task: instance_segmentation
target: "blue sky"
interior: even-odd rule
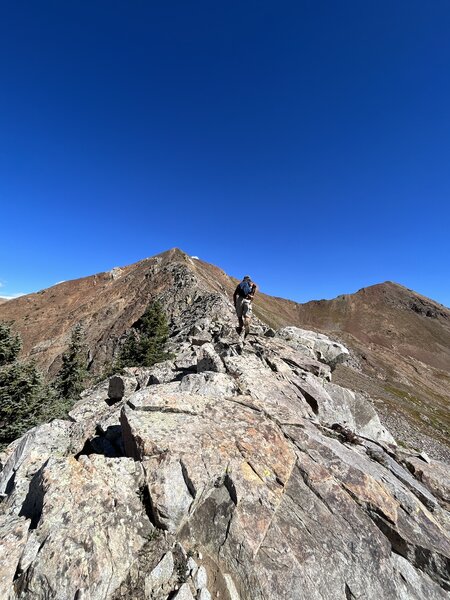
[[[39,290],[55,283],[128,264],[175,246],[217,265],[236,277],[249,272],[264,292],[303,301],[331,297],[386,280],[394,280],[450,306],[450,3],[446,0],[348,1],[240,2],[65,1],[3,2],[0,8],[0,296]]]

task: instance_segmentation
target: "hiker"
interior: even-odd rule
[[[241,334],[243,327],[245,330],[245,336],[247,336],[249,332],[250,323],[252,312],[252,302],[258,286],[251,280],[250,276],[246,275],[236,288],[233,297],[234,304],[239,322],[239,326],[237,329],[238,334]]]

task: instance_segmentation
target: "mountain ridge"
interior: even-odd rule
[[[57,419],[31,429],[0,454],[0,552],[9,559],[0,561],[0,597],[12,600],[73,598],[79,600],[352,600],[357,598],[402,600],[445,599],[450,589],[450,482],[447,464],[430,457],[424,441],[419,450],[399,445],[374,408],[369,395],[338,384],[340,367],[373,383],[374,379],[363,372],[357,350],[350,351],[332,337],[291,326],[275,330],[255,318],[248,338],[239,337],[230,293],[236,283],[218,268],[174,252],[40,295],[39,327],[52,325],[59,338],[40,350],[49,363],[74,321],[82,319],[89,342],[93,369],[120,345],[120,337],[153,298],[161,301],[170,321],[169,359],[150,368],[131,367],[86,389],[71,408],[66,420]],[[277,318],[280,306],[289,314],[289,306],[259,294],[259,306]],[[414,318],[435,321],[412,311]]]
[[[412,426],[407,442],[419,443],[422,436],[448,446],[450,393],[450,311],[438,303],[394,282],[389,281],[362,288],[353,294],[343,294],[331,300],[313,300],[303,304],[258,292],[254,304],[254,313],[262,322],[275,329],[292,325],[330,335],[348,346],[352,353],[353,366],[338,365],[335,375],[336,381],[351,389],[369,393],[391,428],[393,418],[397,419],[396,433],[402,439],[402,419]],[[74,325],[80,321],[86,328],[91,373],[96,376],[112,361],[120,339],[141,315],[150,301],[161,298],[171,321],[172,331],[176,330],[181,306],[189,306],[189,302],[199,302],[199,314],[203,296],[215,295],[229,307],[237,280],[216,266],[190,256],[178,248],[172,249],[129,265],[74,280],[66,281],[32,294],[9,301],[0,305],[0,319],[13,321],[24,341],[23,356],[33,358],[51,377],[57,371]],[[170,297],[175,292],[176,302]]]

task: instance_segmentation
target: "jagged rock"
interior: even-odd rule
[[[347,407],[351,415],[350,421],[345,424],[359,435],[386,445],[396,446],[396,442],[390,433],[381,424],[378,416],[375,410],[368,400],[363,395],[341,387],[331,383],[325,383],[325,389],[332,398],[333,405],[342,407],[344,415],[346,415]]]
[[[177,592],[174,597],[177,600],[195,600],[193,595],[188,584],[189,583],[184,583]]]
[[[173,459],[168,455],[155,458],[150,458],[142,460],[147,476],[147,482],[153,510],[153,519],[158,526],[169,531],[176,532],[184,520],[193,502],[193,496],[186,481],[185,468],[181,460]]]
[[[260,338],[253,342],[252,346],[256,353],[265,361],[266,361],[273,370],[278,371],[290,372],[296,374],[305,371],[310,372],[321,379],[327,380],[331,380],[331,370],[330,366],[308,356],[292,347],[285,341],[278,338],[272,338],[268,339]],[[284,368],[279,366],[284,363]]]
[[[439,506],[438,501],[435,496],[432,495],[427,488],[414,478],[409,471],[408,471],[398,463],[379,446],[366,440],[363,445],[367,448],[368,455],[391,471],[399,481],[406,485],[420,500],[425,506],[431,510],[435,509]]]
[[[332,340],[326,335],[290,326],[279,329],[275,334],[285,340],[295,348],[303,351],[312,357],[317,359],[327,364],[333,369],[340,363],[344,362],[349,356],[349,352],[347,348],[341,344]]]
[[[77,461],[72,458],[51,459],[40,472],[39,489],[42,499],[36,498],[34,505],[29,505],[26,516],[36,522],[36,537],[40,544],[37,555],[25,571],[19,574],[16,582],[17,598],[33,598],[37,600],[49,598],[76,598],[83,591],[93,600],[110,598],[125,577],[137,553],[144,544],[152,529],[139,498],[139,490],[143,482],[142,467],[130,459],[108,459],[100,456],[82,457]],[[32,542],[34,553],[36,546],[36,538]]]
[[[212,341],[212,336],[210,332],[206,331],[200,331],[200,332],[196,334],[191,337],[191,343],[195,346],[200,346],[204,344],[208,343]]]
[[[207,578],[207,574],[206,570],[204,566],[200,566],[197,570],[193,575],[193,581],[195,586],[197,590],[202,590],[200,589],[206,588],[208,582]]]
[[[167,552],[156,566],[145,579],[145,594],[147,598],[150,598],[153,591],[162,587],[171,580],[174,569],[174,561],[172,552]]]
[[[174,362],[175,366],[178,371],[195,371],[197,367],[197,356],[194,351],[190,351],[177,358]]]
[[[163,514],[174,525],[183,523],[180,507],[184,512],[184,522],[199,503],[203,503],[215,486],[224,487],[226,496],[236,507],[236,516],[233,522],[245,537],[248,545],[255,549],[259,546],[283,493],[283,485],[288,478],[295,459],[292,449],[280,430],[260,412],[235,403],[182,393],[160,396],[148,395],[145,404],[143,397],[137,410],[126,405],[122,414],[122,424],[126,454],[143,462],[147,476],[152,506],[164,506]],[[178,492],[176,497],[184,500],[170,505],[167,499],[170,492],[165,485],[167,464],[176,466]],[[260,503],[261,507],[255,515],[254,504]],[[181,474],[184,479],[184,489]]]
[[[234,582],[232,578],[229,574],[224,574],[224,579],[226,587],[226,589],[230,598],[230,600],[240,600],[239,595],[236,589]]]
[[[140,388],[146,387],[146,385],[152,385],[159,384],[168,383],[175,379],[177,371],[175,364],[173,361],[168,360],[155,365],[149,369],[148,373],[148,377],[145,385],[141,385]]]
[[[221,373],[225,373],[225,368],[222,360],[215,350],[213,344],[207,343],[200,347],[198,355],[197,368],[197,372],[200,373],[206,371],[211,371]]]
[[[130,395],[138,388],[138,383],[135,377],[127,376],[116,375],[111,377],[109,381],[108,394],[109,399],[114,402],[117,402],[121,400],[125,397]]]
[[[442,462],[432,460],[428,463],[417,457],[409,457],[404,459],[404,462],[413,475],[429,489],[439,500],[446,509],[450,510],[450,474],[449,466]]]
[[[390,471],[356,451],[346,447],[335,440],[318,436],[312,428],[289,428],[289,433],[297,446],[309,455],[325,474],[331,472],[347,491],[370,515],[375,524],[391,543],[394,550],[406,558],[416,567],[428,573],[433,580],[446,589],[450,562],[450,539],[443,531],[438,523],[418,499],[415,494]],[[306,463],[303,457],[302,466]]]
[[[180,391],[207,396],[218,397],[222,396],[227,397],[235,395],[238,391],[238,387],[236,383],[229,375],[215,372],[204,372],[202,373],[186,375],[181,381],[179,387]]]
[[[205,588],[201,588],[197,596],[198,600],[211,600],[211,595],[209,591]]]
[[[189,557],[189,558],[187,561],[187,566],[188,574],[191,574],[189,575],[194,576],[198,569],[198,566],[195,560],[191,557]]]
[[[0,538],[1,542],[0,549],[0,597],[5,600],[11,600],[15,597],[12,587],[15,576],[18,563],[26,543],[29,526],[29,521],[22,517],[14,517],[7,519],[0,517]]]
[[[36,474],[48,460],[52,456],[65,456],[75,449],[75,452],[80,447],[79,440],[73,440],[72,436],[73,432],[72,423],[60,420],[56,420],[48,424],[44,424],[32,429],[13,443],[14,450],[10,453],[3,470],[0,474],[0,492],[7,495],[2,504],[3,510],[8,510],[18,514],[28,494],[30,483]]]
[[[292,383],[281,373],[274,373],[268,364],[264,364],[256,355],[252,354],[245,356],[224,357],[224,361],[228,372],[235,378],[241,392],[246,398],[239,397],[235,400],[244,403],[270,415],[275,419],[281,422],[294,423],[305,417],[313,417],[314,413],[298,386]]]

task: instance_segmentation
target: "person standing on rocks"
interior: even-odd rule
[[[249,332],[250,324],[252,313],[252,302],[258,286],[251,280],[250,276],[246,275],[236,288],[233,297],[234,304],[239,321],[239,325],[237,329],[238,334],[242,333],[243,327],[245,330],[245,336],[247,336]]]

